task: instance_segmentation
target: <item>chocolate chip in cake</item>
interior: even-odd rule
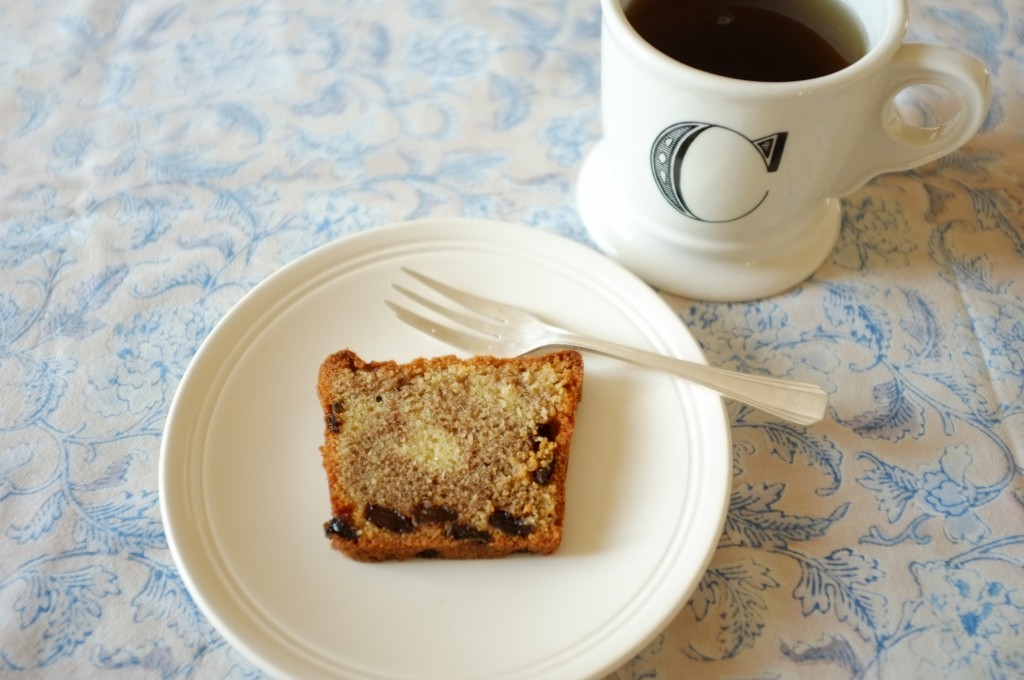
[[[342,416],[344,409],[344,404],[341,400],[332,404],[329,412],[325,418],[326,425],[329,431],[333,434],[340,434],[344,420]]]
[[[440,551],[433,549],[426,549],[416,553],[416,557],[428,559],[434,559],[440,557]]]
[[[507,534],[515,536],[525,536],[530,534],[533,530],[533,526],[524,520],[504,510],[497,510],[492,513],[488,519],[489,524]]]
[[[358,529],[352,525],[348,519],[335,516],[323,525],[326,538],[331,538],[334,536],[338,536],[347,540],[356,540],[359,535]]]
[[[559,423],[553,419],[537,426],[537,437],[553,441],[557,437],[559,430]]]
[[[492,538],[489,532],[467,525],[458,523],[455,523],[449,526],[449,535],[456,540],[468,540],[483,543],[490,543]]]
[[[552,476],[555,462],[553,457],[546,465],[539,467],[532,472],[532,477],[533,481],[542,486],[550,483]]]
[[[456,513],[448,506],[443,504],[437,505],[426,502],[422,502],[415,507],[413,514],[413,518],[417,524],[444,524],[455,520],[457,517]]]
[[[405,515],[393,509],[384,506],[373,504],[367,504],[365,511],[365,516],[367,520],[377,526],[401,534],[413,532],[414,527],[411,519]]]

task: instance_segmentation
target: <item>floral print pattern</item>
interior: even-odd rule
[[[600,4],[591,0],[353,0],[293,2],[11,2],[0,8],[1,71],[6,99],[0,115],[0,677],[258,678],[266,675],[236,652],[196,608],[170,556],[160,520],[156,473],[162,428],[175,390],[201,341],[241,296],[284,264],[324,243],[383,224],[428,216],[508,220],[593,245],[579,218],[574,192],[579,165],[600,137]],[[714,304],[663,296],[697,337],[712,364],[819,383],[831,394],[830,415],[820,426],[798,428],[729,402],[734,482],[725,529],[705,576],[675,620],[608,680],[707,678],[725,679],[1024,678],[1024,224],[1023,0],[913,0],[909,39],[949,45],[982,58],[993,75],[994,101],[982,133],[954,154],[911,171],[882,176],[843,200],[844,219],[838,243],[826,264],[806,283],[769,299],[739,304]]]

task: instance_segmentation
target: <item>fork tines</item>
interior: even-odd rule
[[[446,319],[485,336],[474,335],[439,323],[389,300],[384,301],[403,322],[446,343],[477,354],[490,353],[494,351],[493,341],[500,337],[504,322],[490,314],[493,310],[493,304],[489,301],[459,290],[403,266],[403,271],[427,287],[449,300],[476,313],[470,314],[437,302],[396,283],[391,287],[416,304]]]

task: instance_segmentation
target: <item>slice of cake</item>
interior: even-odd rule
[[[318,392],[324,414],[325,440],[320,450],[329,485],[332,517],[323,527],[333,546],[356,560],[371,561],[417,557],[470,558],[504,556],[514,552],[551,553],[561,542],[565,502],[565,485],[570,445],[583,378],[582,358],[577,351],[561,351],[542,356],[505,359],[482,356],[462,361],[454,356],[417,359],[409,363],[365,362],[347,349],[327,357],[319,371]]]

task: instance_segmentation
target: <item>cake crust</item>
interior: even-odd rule
[[[399,560],[417,557],[465,559],[500,557],[519,552],[550,554],[561,543],[565,506],[565,486],[577,404],[582,394],[583,366],[581,354],[572,350],[508,359],[484,356],[461,360],[453,355],[418,359],[402,364],[392,361],[365,361],[348,349],[328,356],[319,369],[317,390],[324,417],[324,442],[320,450],[330,492],[331,517],[323,526],[332,546],[354,559],[365,561]]]

